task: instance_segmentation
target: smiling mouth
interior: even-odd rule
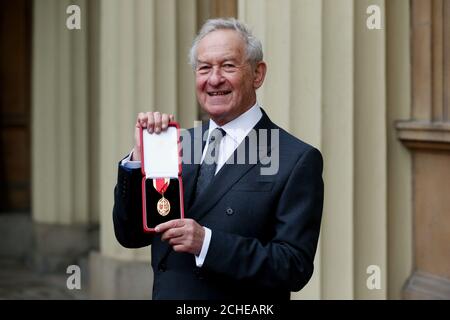
[[[215,91],[211,92],[206,93],[210,96],[222,96],[227,95],[231,93],[231,91]]]

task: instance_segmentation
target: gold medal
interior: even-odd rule
[[[154,179],[153,181],[153,185],[156,190],[162,195],[162,197],[157,203],[157,209],[158,213],[162,216],[167,216],[170,212],[171,207],[170,206],[170,202],[164,197],[164,193],[167,189],[170,183],[170,179],[168,178],[160,178],[158,179]]]
[[[170,213],[170,208],[171,210],[170,203],[164,196],[158,201],[157,206],[157,210],[158,212],[161,216],[165,216]]]

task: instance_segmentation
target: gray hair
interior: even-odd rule
[[[221,30],[233,30],[238,32],[242,37],[246,44],[246,51],[247,59],[254,67],[259,62],[263,60],[263,52],[261,43],[251,32],[245,24],[233,18],[218,18],[216,19],[210,19],[205,22],[192,44],[189,54],[189,62],[194,70],[197,66],[197,48],[200,41],[208,34],[214,31]]]

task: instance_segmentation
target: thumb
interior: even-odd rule
[[[141,140],[140,137],[140,128],[135,128],[135,146],[139,147],[140,148],[141,141],[139,140]]]

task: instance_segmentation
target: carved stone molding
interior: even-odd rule
[[[415,149],[427,149],[446,150],[450,150],[450,122],[439,122],[417,121],[397,121],[396,126],[398,137],[408,148]]]
[[[431,299],[436,300],[440,299],[445,300],[450,299],[450,280],[427,273],[423,272],[415,272],[408,280],[405,286],[404,293],[404,298],[409,299]]]

